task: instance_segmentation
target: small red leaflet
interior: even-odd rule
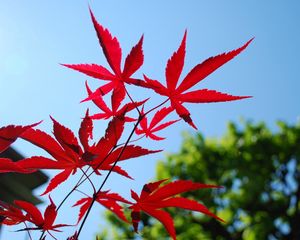
[[[22,134],[29,129],[38,125],[40,122],[37,123],[25,126],[14,125],[10,125],[3,127],[0,128],[0,154],[4,151]],[[0,158],[0,173],[15,172],[23,173],[27,173],[31,172],[31,171],[24,169],[18,166],[15,162],[10,159],[6,158]]]
[[[155,182],[152,182],[144,185],[140,197],[133,191],[131,191],[131,196],[137,202],[130,206],[131,212],[132,223],[135,231],[138,232],[138,226],[140,219],[140,212],[142,211],[155,218],[163,224],[167,231],[174,240],[176,239],[176,234],[173,221],[169,213],[166,212],[160,209],[162,208],[173,207],[181,208],[193,211],[197,211],[215,218],[221,221],[224,221],[212,213],[203,205],[193,200],[177,196],[175,195],[189,191],[201,189],[206,188],[219,188],[218,186],[199,183],[195,183],[191,181],[185,180],[179,180],[172,182],[166,184],[160,187],[161,184],[166,181],[166,179]]]
[[[119,117],[124,115],[129,112],[145,103],[148,99],[142,101],[126,103],[124,106],[119,109],[121,102],[119,98],[118,97],[118,91],[114,91],[114,94],[112,94],[111,99],[111,103],[112,109],[109,108],[104,101],[101,95],[100,94],[97,98],[93,98],[92,100],[95,105],[103,111],[102,113],[95,114],[90,116],[92,120],[93,119],[108,119],[112,117]],[[136,119],[126,116],[125,117],[125,121],[128,122],[132,122],[136,120]],[[86,81],[86,87],[88,95],[89,97],[92,93],[92,92],[87,83]]]
[[[217,69],[235,57],[247,47],[253,39],[249,40],[246,44],[239,48],[230,52],[221,54],[217,56],[208,58],[208,59],[197,65],[192,69],[182,81],[178,87],[177,84],[184,65],[187,32],[186,31],[178,49],[168,61],[166,68],[166,80],[167,86],[163,86],[159,81],[150,79],[145,74],[144,77],[147,85],[141,85],[152,89],[159,94],[168,97],[172,106],[180,117],[194,128],[197,129],[190,116],[190,113],[182,104],[186,102],[193,103],[203,103],[220,102],[237,100],[245,98],[249,98],[249,96],[234,96],[212,90],[204,89],[185,92],[201,81]]]
[[[15,162],[8,158],[0,158],[0,173],[16,172],[21,173],[31,173],[34,171],[27,169],[25,169],[19,166],[17,162]]]
[[[15,206],[5,203],[0,203],[1,208],[0,209],[0,216],[5,217],[0,224],[11,225],[16,225],[23,222],[29,222],[34,223],[35,227],[26,228],[18,231],[29,230],[42,230],[49,231],[51,230],[56,231],[60,231],[56,229],[58,228],[67,226],[71,225],[63,224],[54,224],[57,215],[56,206],[49,196],[50,202],[45,211],[43,216],[37,207],[30,203],[25,201],[17,200],[13,201]],[[24,210],[25,214],[21,211]]]
[[[2,201],[0,201],[0,213],[1,219],[0,223],[6,225],[16,225],[25,221],[27,221],[28,218],[27,217],[22,211],[22,210],[14,206],[9,204]]]
[[[165,138],[157,136],[158,135],[154,134],[156,132],[162,130],[180,120],[174,120],[166,122],[162,124],[158,125],[164,118],[174,110],[172,107],[164,107],[155,113],[155,114],[148,126],[148,120],[146,116],[142,119],[139,126],[141,128],[136,128],[135,133],[138,135],[145,134],[145,136],[157,141],[162,140],[166,139]],[[141,114],[143,115],[144,113],[143,108]]]
[[[118,194],[116,193],[111,193],[108,191],[103,191],[99,193],[98,193],[96,197],[96,201],[103,206],[114,213],[115,214],[122,220],[126,222],[128,222],[123,212],[123,207],[116,202],[120,202],[128,204],[132,204],[131,202],[125,199]],[[92,201],[92,197],[88,197],[80,199],[72,206],[79,206],[81,205],[79,214],[78,218],[78,222],[80,221],[87,211]]]
[[[25,126],[15,125],[10,125],[3,127],[0,128],[0,153],[6,150],[22,133],[31,128],[36,126],[41,123],[39,122],[37,123]]]

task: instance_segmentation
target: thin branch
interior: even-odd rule
[[[129,98],[134,105],[136,110],[137,110],[137,111],[139,115],[140,117],[141,115],[141,113],[137,105],[136,104],[136,103],[132,98],[128,91],[127,90],[125,86],[124,85],[125,91],[126,93]]]
[[[80,168],[80,170],[81,170],[83,174],[90,183],[93,189],[95,195],[96,192],[96,189],[93,183],[90,178],[91,177],[87,175],[87,173]]]
[[[25,227],[27,228],[27,232],[30,240],[32,240],[32,237],[30,233],[30,230],[29,230],[27,225],[25,221],[24,223]]]
[[[102,189],[108,179],[114,168],[120,159],[134,133],[138,125],[143,118],[143,116],[141,115],[135,124],[126,142],[118,156],[116,160],[110,169],[102,183],[98,190],[96,194],[93,195],[93,198],[91,203],[86,213],[78,231],[78,238],[88,217],[94,203],[97,197],[97,195]]]

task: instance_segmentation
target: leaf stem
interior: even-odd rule
[[[28,229],[27,232],[30,240],[32,240],[32,237],[29,229],[28,228],[28,224],[27,226],[26,222],[24,222],[25,227]]]
[[[93,189],[95,195],[96,192],[96,189],[93,183],[90,178],[90,176],[88,176],[86,171],[83,171],[80,167],[80,169],[85,177],[87,177],[84,179],[87,179],[90,183]]]
[[[148,115],[149,113],[153,111],[162,106],[169,101],[169,98],[167,99],[158,105],[152,108],[145,113],[144,112],[144,116]]]
[[[141,113],[137,105],[136,104],[136,103],[131,96],[127,90],[125,86],[124,87],[125,91],[131,102],[134,104],[135,108],[137,111],[140,117]]]

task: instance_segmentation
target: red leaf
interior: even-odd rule
[[[223,220],[208,210],[208,208],[194,200],[184,198],[180,197],[175,197],[177,198],[172,198],[162,201],[160,204],[161,207],[174,207],[181,208],[193,211],[201,212],[202,213],[210,216],[224,222]]]
[[[99,193],[98,192],[97,199],[99,199],[103,198],[115,201],[118,201],[124,203],[131,204],[133,203],[129,201],[124,198],[118,194],[116,193],[112,193],[108,191],[103,191]]]
[[[241,47],[228,53],[226,53],[210,58],[199,64],[190,71],[178,87],[176,88],[184,63],[185,52],[186,32],[185,34],[179,48],[168,61],[166,69],[166,78],[167,86],[164,86],[156,80],[152,80],[144,75],[144,78],[147,83],[141,86],[153,89],[153,90],[159,94],[167,97],[171,101],[171,105],[176,111],[181,118],[193,127],[197,129],[190,116],[189,112],[182,104],[185,102],[197,103],[202,102],[211,102],[230,101],[242,99],[248,97],[233,96],[209,90],[198,90],[191,92],[183,93],[195,85],[217,69],[224,64],[229,61],[243,51],[250,43],[253,39],[249,41]]]
[[[126,222],[128,222],[124,214],[123,209],[118,203],[117,205],[117,202],[109,200],[103,199],[98,199],[98,197],[96,201],[102,205],[106,208],[111,211],[115,214],[122,220]]]
[[[69,68],[80,72],[85,74],[91,77],[103,80],[111,80],[115,79],[115,77],[109,70],[102,66],[95,64],[61,64],[61,65]]]
[[[112,109],[109,108],[104,101],[101,95],[97,95],[97,97],[94,97],[90,98],[92,93],[92,92],[87,83],[86,81],[86,87],[88,94],[89,97],[87,99],[94,101],[92,102],[104,112],[102,113],[95,114],[91,116],[90,115],[91,119],[108,119],[112,117],[117,117],[125,115],[128,112],[136,108],[145,103],[148,99],[138,102],[131,103],[133,102],[131,102],[126,104],[120,109],[119,110],[120,105],[123,100],[125,96],[125,89],[123,85],[119,83],[119,87],[115,88],[111,97],[111,101]],[[128,117],[124,117],[126,122],[134,121],[134,119]]]
[[[77,139],[72,131],[59,123],[53,118],[51,116],[51,118],[53,122],[53,133],[56,139],[64,149],[67,153],[72,159],[78,159],[78,156],[82,154],[82,150],[81,147],[80,147]]]
[[[170,197],[184,192],[191,191],[204,188],[219,188],[218,186],[214,185],[205,184],[199,183],[195,183],[189,180],[178,180],[173,182],[172,182],[165,185],[161,187],[154,192],[149,198],[150,199],[154,201],[158,200],[162,200]]]
[[[51,227],[52,227],[57,215],[56,206],[50,196],[49,195],[50,205],[48,205],[44,213],[44,223],[43,228],[46,229],[51,229]]]
[[[119,158],[119,161],[121,161],[125,160],[142,156],[159,152],[162,150],[151,150],[145,149],[139,146],[131,145],[127,145],[125,149],[123,151],[123,147],[120,147],[113,151],[105,161],[105,164],[111,164],[113,163]],[[122,151],[122,155],[119,157],[119,156]]]
[[[100,45],[107,61],[113,71],[113,74],[108,70],[102,66],[94,64],[77,64],[73,65],[67,64],[62,65],[83,73],[89,76],[96,78],[111,81],[105,85],[100,87],[93,93],[89,93],[89,97],[82,101],[95,100],[99,95],[104,95],[114,89],[115,90],[121,86],[125,92],[124,83],[133,84],[140,86],[146,86],[144,81],[130,77],[142,66],[144,60],[142,48],[143,35],[137,44],[133,47],[131,51],[126,58],[123,71],[122,73],[121,69],[121,65],[122,51],[119,42],[116,37],[113,37],[108,30],[98,23],[90,8],[91,18],[99,40]]]
[[[215,218],[222,221],[223,220],[212,213],[203,205],[195,201],[191,200],[181,197],[173,197],[179,194],[189,191],[194,190],[205,188],[216,188],[219,186],[197,183],[191,181],[183,180],[178,180],[164,185],[160,187],[161,184],[167,180],[161,180],[159,181],[145,184],[142,190],[140,197],[133,191],[131,189],[131,196],[137,202],[130,206],[133,228],[137,231],[139,220],[140,222],[140,211],[143,211],[149,215],[159,220],[164,226],[172,238],[176,240],[176,235],[172,218],[169,214],[161,209],[167,207],[176,207],[200,212]]]
[[[14,204],[22,209],[29,214],[29,216],[31,220],[35,225],[39,226],[43,225],[44,221],[43,217],[41,213],[37,208],[37,207],[30,203],[25,201],[20,200],[16,200],[15,199]]]
[[[156,141],[160,141],[166,139],[164,137],[160,137],[152,133],[150,133],[145,136],[147,136],[151,139]]]
[[[24,222],[28,220],[28,217],[24,215],[22,211],[18,208],[2,201],[0,201],[0,212],[1,220],[0,224],[11,225],[16,225],[20,223]]]
[[[252,42],[253,38],[252,38],[241,47],[232,51],[225,53],[212,57],[209,58],[200,64],[199,64],[192,69],[184,79],[180,85],[177,89],[178,92],[183,92],[187,90],[202,80],[213,72],[220,67],[232,59],[244,50]]]
[[[19,200],[15,200],[14,203],[19,208],[24,210],[27,214],[24,216],[23,214],[24,222],[25,221],[28,221],[36,225],[36,227],[32,227],[19,230],[19,231],[38,230],[42,230],[47,231],[51,230],[58,231],[56,228],[67,226],[71,226],[70,225],[64,224],[59,224],[53,225],[54,222],[57,214],[56,207],[51,198],[49,197],[51,203],[47,207],[44,213],[44,218],[38,208],[32,204],[28,202]],[[12,207],[9,207],[10,212],[9,217],[11,217]],[[15,225],[23,221],[16,221]],[[19,213],[19,214],[21,218],[20,211],[18,209]],[[16,209],[18,208],[13,208]]]
[[[181,95],[178,99],[184,102],[197,103],[202,103],[221,102],[230,101],[242,99],[251,97],[249,96],[233,96],[228,94],[215,91],[215,90],[202,89],[200,90],[192,91]]]
[[[177,51],[178,52],[174,52],[173,56],[169,59],[166,67],[166,78],[167,86],[170,91],[174,91],[176,87],[178,81],[184,65],[185,51],[186,43],[186,39],[187,31],[185,31],[185,33],[181,43]]]
[[[171,108],[173,107],[165,107],[161,109],[156,112],[149,126],[150,129],[154,128],[159,122],[160,122],[175,109]]]
[[[44,195],[49,193],[50,192],[63,182],[70,176],[73,170],[71,169],[67,169],[56,175],[56,176],[52,178],[45,191],[40,195]]]
[[[55,139],[46,133],[38,129],[28,129],[28,130],[24,132],[21,136],[21,138],[43,149],[56,159],[65,159],[66,161],[65,153],[62,147],[57,143]]]
[[[142,105],[147,101],[148,101],[149,98],[146,99],[141,101],[135,102],[131,102],[124,105],[119,111],[121,113],[126,113],[132,110],[137,108],[138,107]]]
[[[152,129],[152,132],[156,132],[162,130],[167,127],[181,120],[179,119],[175,120],[169,121],[159,125],[159,126],[156,127]]]
[[[168,180],[169,179],[162,179],[164,180],[160,180],[155,182],[151,182],[147,184],[144,185],[141,193],[141,199],[143,199],[149,196],[153,191],[157,190],[158,187],[164,182]]]
[[[90,11],[91,16],[94,26],[95,30],[96,30],[99,41],[100,44],[103,50],[103,52],[110,66],[113,70],[116,75],[120,76],[121,74],[120,66],[121,62],[121,58],[122,54],[120,46],[118,41],[117,38],[113,37],[112,36],[109,31],[99,24],[93,14],[91,10]]]
[[[133,178],[124,170],[120,167],[118,166],[114,166],[113,170],[112,171],[117,173],[130,179],[133,180]],[[108,165],[105,164],[101,165],[102,166],[97,169],[98,170],[105,170],[110,171],[112,169],[112,165]]]
[[[143,49],[142,51],[143,40],[143,36],[142,36],[139,41],[131,50],[131,51],[126,58],[123,72],[123,76],[126,78],[131,76],[134,73],[142,66],[144,60]]]
[[[112,94],[111,99],[112,107],[112,111],[110,111],[114,114],[116,113],[119,107],[124,99],[126,94],[125,89],[125,87],[121,84],[120,83],[119,87],[115,88]]]
[[[11,125],[10,125],[3,127],[0,128],[0,153],[4,151],[23,133],[27,130],[38,125],[40,122],[34,124],[25,126]]]
[[[81,125],[79,131],[79,138],[82,145],[84,149],[84,151],[89,151],[89,139],[93,139],[93,122],[91,118],[89,116],[89,112],[87,109],[86,115],[83,119],[81,123]]]
[[[105,135],[104,137],[100,139],[95,148],[95,153],[98,153],[101,157],[100,161],[101,160],[108,154],[110,150],[116,146],[123,132],[124,128],[124,123],[125,125],[124,119],[117,117],[115,117],[110,121],[106,130]]]
[[[186,122],[195,129],[197,130],[197,128],[193,122],[190,116],[190,112],[183,106],[181,102],[175,101],[171,101],[172,106],[175,108],[177,114]]]
[[[105,119],[105,120],[110,118],[112,116],[110,114],[106,113],[99,113],[95,114],[91,116],[90,115],[91,119],[96,120]]]
[[[62,169],[66,167],[69,167],[70,163],[63,161],[65,162],[59,161],[61,162],[57,161],[44,157],[40,156],[34,156],[32,157],[23,159],[15,163],[20,167],[20,168],[28,170],[32,170],[32,171],[40,169]]]
[[[148,127],[147,118],[146,116],[141,120],[140,125],[141,128],[136,128],[135,133],[138,135],[145,134],[145,136],[157,141],[165,139],[154,134],[154,132],[156,132],[162,130],[167,127],[175,123],[180,120],[174,120],[158,125],[164,118],[174,110],[173,107],[164,107],[155,113],[155,114]],[[142,114],[144,114],[143,110],[142,109]]]
[[[116,202],[121,202],[130,204],[132,202],[130,202],[123,198],[119,195],[115,193],[109,193],[108,191],[104,191],[97,194],[96,201],[118,216],[122,221],[128,222],[123,212],[123,208]],[[80,221],[87,211],[92,201],[92,198],[88,197],[87,198],[83,198],[77,201],[73,206],[78,206],[82,205],[80,208],[78,219],[78,223]]]
[[[77,201],[73,206],[73,207],[76,206],[83,205],[80,208],[79,214],[78,217],[77,224],[78,224],[87,211],[92,201],[92,198],[88,197],[87,198],[83,198]]]
[[[159,220],[164,226],[169,234],[173,239],[174,240],[176,240],[176,234],[173,221],[170,215],[166,212],[162,210],[160,210],[147,206],[143,206],[142,209],[149,215]]]
[[[100,87],[93,92],[90,92],[88,97],[81,101],[81,103],[84,102],[91,100],[93,101],[101,96],[105,95],[109,92],[114,89],[115,85],[116,85],[115,82],[110,82]]]
[[[162,95],[168,96],[169,93],[167,88],[160,83],[159,81],[148,78],[145,74],[144,77],[144,78],[146,82],[146,85],[143,87],[147,87],[152,89],[159,94]]]
[[[92,99],[93,103],[98,107],[104,112],[111,112],[111,111],[107,106],[102,97],[102,94],[99,95],[95,98]],[[88,85],[88,84],[86,80],[86,88],[88,95],[88,99],[92,93],[92,92]]]
[[[21,173],[31,173],[32,171],[25,169],[21,167],[15,162],[14,163],[11,159],[5,158],[0,158],[0,173],[16,172]]]

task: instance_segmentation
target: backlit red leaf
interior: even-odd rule
[[[6,158],[0,158],[0,173],[16,172],[21,173],[31,173],[32,171],[25,169],[20,166],[15,162],[10,159]]]
[[[39,124],[41,122],[30,125],[24,126],[14,125],[10,125],[3,127],[0,128],[0,153],[6,150],[19,136],[27,130]]]
[[[53,118],[51,116],[51,118],[53,122],[53,133],[56,139],[64,149],[70,157],[74,159],[78,159],[78,155],[81,154],[82,154],[82,150],[81,147],[80,147],[77,139],[72,131],[66,127],[62,125]]]
[[[140,211],[144,212],[160,221],[164,226],[172,238],[174,240],[176,240],[176,235],[173,221],[170,215],[166,212],[160,209],[168,207],[176,207],[194,211],[200,212],[215,218],[222,221],[223,220],[212,213],[203,205],[193,200],[187,199],[182,197],[178,197],[175,195],[189,191],[205,188],[217,188],[218,186],[199,183],[195,183],[191,181],[185,180],[179,180],[160,186],[160,185],[167,180],[162,180],[146,184],[145,184],[142,190],[140,197],[133,191],[131,189],[131,196],[137,202],[130,206],[133,228],[137,231],[140,218]]]
[[[213,57],[206,60],[192,69],[178,86],[178,80],[183,68],[185,53],[186,31],[178,49],[169,60],[166,67],[166,80],[167,86],[164,86],[156,80],[152,80],[144,75],[145,84],[141,86],[153,89],[156,92],[161,95],[168,97],[172,106],[180,117],[194,128],[197,129],[190,116],[189,112],[182,104],[186,102],[195,103],[202,103],[215,102],[239,100],[239,99],[248,98],[248,96],[243,97],[239,96],[234,96],[210,90],[198,90],[185,93],[188,90],[206,77],[224,64],[232,59],[244,50],[250,43],[253,39],[249,40],[246,44],[236,50]]]
[[[166,78],[167,86],[170,91],[174,91],[176,87],[181,73],[184,65],[185,52],[186,44],[186,39],[187,31],[186,31],[183,38],[181,43],[178,49],[172,56],[168,61],[166,68]]]
[[[139,41],[131,50],[131,51],[126,58],[124,66],[123,74],[124,78],[129,77],[134,73],[142,66],[144,60],[143,49],[142,51],[143,40],[143,36],[142,36]]]
[[[113,70],[116,75],[120,76],[121,74],[120,63],[121,65],[121,58],[122,54],[120,46],[118,40],[110,34],[110,32],[97,22],[97,21],[91,10],[90,11],[90,12],[93,24],[97,34],[99,42],[103,50],[103,52],[110,66]]]
[[[49,153],[50,155],[56,159],[65,159],[65,153],[63,149],[57,142],[55,139],[46,133],[38,129],[28,129],[28,130],[24,132],[21,136],[21,138],[43,149]]]
[[[89,146],[89,140],[92,139],[93,139],[93,122],[89,115],[89,111],[87,109],[86,115],[83,119],[81,123],[81,125],[79,131],[79,138],[82,145],[85,151],[88,151],[90,147]]]
[[[61,64],[64,66],[74,70],[78,71],[87,75],[91,77],[103,80],[111,80],[115,79],[115,77],[109,70],[104,67],[100,65],[94,64]]]
[[[241,47],[227,53],[223,53],[219,55],[212,57],[209,58],[200,64],[196,66],[189,72],[180,85],[177,89],[178,92],[183,92],[187,90],[202,80],[213,72],[220,67],[232,59],[246,49],[248,45],[252,42],[253,38],[252,38]]]
[[[50,192],[63,182],[70,176],[73,170],[74,169],[67,169],[61,172],[51,179],[49,184],[48,185],[46,189],[42,194],[43,195],[48,194]]]
[[[35,225],[40,226],[44,223],[44,221],[43,217],[41,213],[38,209],[37,207],[30,203],[25,201],[19,200],[15,200],[14,202],[16,206],[20,207],[22,209],[29,214],[29,216],[31,220]]]

